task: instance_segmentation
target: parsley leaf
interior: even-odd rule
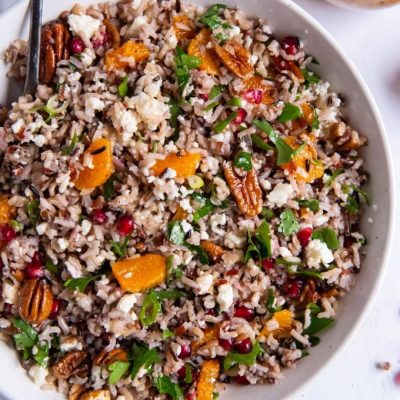
[[[114,194],[115,190],[114,182],[120,182],[120,180],[116,174],[112,174],[108,180],[106,182],[103,187],[103,191],[104,199],[108,201],[109,200],[111,200]]]
[[[126,236],[121,244],[112,240],[110,241],[111,247],[111,249],[116,256],[121,258],[127,255],[128,245],[130,238],[130,236]]]
[[[129,90],[128,83],[128,76],[125,76],[119,84],[117,90],[118,88],[118,95],[122,98],[124,98],[126,96],[127,96]]]
[[[131,373],[131,379],[134,380],[136,376],[142,367],[149,371],[153,364],[160,362],[160,360],[155,349],[149,349],[146,344],[134,344],[132,349],[133,357],[133,367]]]
[[[267,310],[271,313],[273,313],[277,311],[281,310],[281,306],[277,307],[275,306],[276,300],[276,298],[274,294],[274,290],[271,288],[270,287],[268,291],[267,306],[266,304]]]
[[[207,254],[205,250],[200,246],[195,245],[185,242],[184,245],[190,250],[194,252],[196,252],[199,257],[200,262],[204,265],[208,265],[209,263],[209,259]]]
[[[159,392],[161,394],[165,394],[169,395],[172,399],[173,400],[183,400],[183,396],[182,391],[179,385],[178,384],[173,382],[170,377],[164,375],[160,377],[158,377],[155,381],[155,386]]]
[[[319,228],[315,230],[314,230],[312,234],[312,239],[317,239],[323,242],[327,245],[329,249],[334,250],[336,250],[340,247],[340,243],[335,231],[333,229],[329,228]]]
[[[311,322],[308,328],[304,329],[303,334],[306,335],[313,335],[330,326],[334,321],[333,319],[327,318],[318,318],[317,316],[311,315]]]
[[[311,211],[314,212],[318,212],[320,207],[319,206],[319,201],[316,199],[301,199],[297,200],[297,201],[301,208],[307,208]]]
[[[300,270],[302,269],[294,270],[288,267],[288,274],[290,275],[299,276],[303,276],[312,277],[320,280],[324,279],[323,278],[320,272],[309,270]]]
[[[70,290],[77,290],[82,293],[85,291],[89,283],[98,279],[109,272],[109,264],[110,263],[106,262],[104,264],[97,274],[91,275],[85,277],[77,278],[71,278],[64,282],[64,286],[68,288]]]
[[[353,184],[350,184],[350,187],[360,195],[364,201],[368,206],[370,205],[370,201],[368,195],[365,191],[361,190],[360,188]]]
[[[49,345],[47,341],[45,341],[40,344],[37,344],[36,347],[37,350],[33,357],[38,364],[43,367],[46,368],[48,364],[49,358]]]
[[[241,151],[235,156],[234,161],[234,165],[239,168],[243,169],[244,171],[248,171],[252,170],[252,157],[250,153],[243,151]]]
[[[201,65],[202,61],[199,57],[194,56],[190,56],[184,52],[184,51],[181,47],[177,46],[176,49],[176,55],[174,59],[176,66],[176,74],[181,97],[189,81],[190,77],[190,70],[197,68]]]
[[[285,209],[280,215],[280,223],[277,230],[285,236],[288,236],[297,233],[300,227],[300,226],[292,210],[290,209]]]
[[[307,84],[309,84],[307,85],[317,83],[321,80],[320,76],[306,68],[302,69],[301,70],[301,71]]]
[[[111,372],[108,378],[108,383],[111,385],[115,385],[126,373],[129,370],[130,364],[129,362],[117,361],[114,362],[108,366],[108,370]]]
[[[344,204],[345,209],[351,214],[357,214],[359,210],[359,206],[355,198],[349,195],[348,195],[347,199],[347,203]]]
[[[200,219],[209,214],[215,209],[215,207],[208,198],[206,200],[203,206],[195,211],[193,215],[193,221],[197,223]]]
[[[295,105],[290,103],[286,103],[283,109],[281,114],[278,118],[278,121],[283,123],[284,122],[291,121],[297,119],[303,115],[301,108]]]
[[[179,103],[176,99],[170,98],[169,102],[168,103],[170,111],[170,123],[173,128],[174,128],[174,132],[170,139],[175,142],[179,137],[179,123],[178,116],[182,114],[182,110],[179,105]]]
[[[247,263],[250,258],[257,256],[258,260],[260,261],[266,258],[271,258],[271,239],[269,225],[264,219],[258,228],[253,238],[249,231],[248,236],[248,247],[245,254],[244,258],[244,262]]]
[[[244,354],[233,352],[229,352],[225,358],[223,363],[224,371],[229,369],[236,364],[251,366],[255,364],[258,356],[263,352],[261,347],[258,341],[255,341],[252,349],[250,353]]]
[[[26,210],[28,218],[32,226],[35,227],[37,224],[39,220],[40,216],[40,205],[39,200],[36,199],[29,202],[28,203],[26,207]]]
[[[253,144],[254,145],[261,150],[266,151],[273,150],[272,146],[271,146],[264,141],[260,136],[256,134],[252,134],[251,136],[251,140]]]
[[[27,323],[21,319],[16,317],[12,319],[13,326],[17,329],[19,333],[14,334],[13,337],[17,348],[23,351],[23,356],[24,360],[28,360],[32,355],[32,349],[36,344],[38,340],[38,334],[34,328]]]
[[[219,86],[213,86],[209,94],[209,100],[213,100],[214,99],[218,96],[225,90],[225,86],[221,86],[223,85]]]
[[[338,176],[344,173],[346,171],[343,169],[336,169],[332,174],[327,180],[324,185],[324,187],[328,187],[332,185],[332,184]]]
[[[293,153],[293,149],[283,140],[279,136],[273,129],[269,122],[262,120],[257,119],[253,121],[253,125],[264,132],[268,135],[272,143],[274,144],[277,151],[277,165],[281,165],[290,161]]]
[[[184,243],[185,233],[181,225],[180,221],[172,221],[168,223],[167,236],[170,242],[177,245],[181,245]]]
[[[169,299],[176,299],[187,296],[187,293],[183,291],[177,289],[173,289],[171,290],[164,290],[156,291],[155,293],[159,300]]]
[[[71,140],[70,144],[64,147],[61,154],[64,156],[66,155],[70,155],[74,152],[79,141],[79,137],[75,132]]]

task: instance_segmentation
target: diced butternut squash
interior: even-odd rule
[[[281,167],[289,171],[298,181],[302,181],[310,183],[319,178],[324,174],[324,168],[321,162],[317,158],[317,154],[315,149],[311,143],[307,143],[297,154],[293,156],[291,160],[287,163],[283,164]],[[299,148],[303,144],[297,143],[296,137],[290,136],[284,139],[287,144],[293,149]]]
[[[113,172],[112,151],[112,144],[108,139],[102,138],[94,140],[85,152],[82,158],[82,163],[87,156],[92,157],[91,165],[93,168],[86,166],[80,171],[78,176],[75,181],[75,187],[80,190],[87,189],[92,189],[102,185],[106,182]]]
[[[125,259],[117,262],[112,265],[112,270],[115,277],[122,288],[127,291],[132,293],[141,292],[154,287],[165,281],[167,268],[166,259],[164,256],[157,254],[148,254],[138,257]]]
[[[266,324],[262,330],[260,334],[261,337],[267,337],[271,332],[274,337],[284,337],[288,335],[292,329],[293,315],[291,311],[287,310],[282,310],[274,313],[272,317]],[[276,324],[270,323],[275,321],[278,325],[275,329],[270,327]]]
[[[158,176],[160,175],[168,168],[175,170],[177,175],[176,176],[180,178],[186,178],[195,174],[197,168],[201,159],[201,155],[198,153],[187,153],[183,155],[178,155],[174,153],[171,153],[164,158],[156,161],[152,168],[153,175]]]
[[[12,219],[14,218],[16,212],[15,207],[11,206],[8,201],[9,201],[8,197],[5,195],[0,195],[0,225],[9,224]]]
[[[213,395],[215,387],[215,384],[218,378],[219,374],[220,366],[218,361],[214,359],[210,360],[205,360],[201,368],[197,385],[197,400],[213,400]]]
[[[202,62],[199,68],[212,75],[218,75],[220,71],[218,66],[219,64],[218,58],[213,48],[207,47],[211,42],[211,29],[203,28],[191,41],[188,47],[188,55],[199,57],[202,61]]]
[[[194,24],[192,20],[187,16],[183,14],[179,14],[179,15],[174,16],[172,24],[174,29],[175,34],[178,41],[181,41],[185,39],[192,39],[196,34],[196,29]]]
[[[191,343],[191,347],[193,352],[194,352],[199,348],[208,343],[219,338],[220,324],[216,324],[212,327],[207,329],[203,332],[204,336],[198,340]]]
[[[274,91],[274,89],[271,85],[267,85],[263,83],[263,79],[262,77],[258,75],[254,75],[254,76],[244,80],[244,82],[246,89],[242,94],[246,93],[246,91],[254,89],[257,89],[262,91],[262,98],[261,103],[268,105],[269,105],[273,104],[275,100],[273,95]]]
[[[114,50],[111,50],[106,53],[105,60],[105,65],[107,72],[126,69],[129,67],[133,60],[137,63],[141,62],[149,58],[150,54],[150,51],[144,44],[135,42],[131,40],[129,40],[120,47]]]

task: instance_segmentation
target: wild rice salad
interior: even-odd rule
[[[365,239],[359,231],[360,212],[368,199],[361,187],[367,179],[359,149],[366,141],[345,122],[341,108],[343,101],[312,69],[319,62],[306,53],[298,37],[276,38],[265,21],[247,18],[242,12],[217,3],[206,10],[193,5],[182,6],[174,0],[126,0],[87,7],[77,6],[44,26],[42,34],[40,85],[35,96],[22,96],[13,104],[0,128],[0,146],[2,151],[0,212],[1,272],[0,326],[3,338],[13,342],[30,377],[44,389],[54,388],[72,399],[185,399],[213,400],[228,382],[243,384],[274,383],[282,378],[283,369],[293,367],[320,339],[315,335],[334,321],[340,297],[349,290],[359,269]],[[11,65],[10,77],[24,76],[26,44],[18,39],[5,53]]]

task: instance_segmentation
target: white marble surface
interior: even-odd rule
[[[373,309],[356,338],[344,354],[319,381],[315,381],[303,389],[301,396],[289,400],[400,400],[400,386],[394,385],[394,377],[400,370],[400,270],[395,246],[392,252],[390,265],[384,284]],[[369,86],[380,108],[387,130],[393,153],[395,169],[400,173],[400,6],[379,11],[357,11],[341,9],[330,5],[321,0],[295,0],[329,30],[355,63]],[[378,361],[389,361],[393,367],[387,372],[378,370],[375,365]],[[6,10],[16,0],[0,0],[0,12]],[[400,219],[398,219],[396,236],[400,236]],[[400,179],[397,173],[396,178],[397,187],[400,187]]]

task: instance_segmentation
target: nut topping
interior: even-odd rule
[[[356,150],[362,146],[366,143],[366,139],[359,136],[358,132],[346,126],[345,122],[338,122],[331,127],[330,132],[330,138],[335,145],[335,147],[340,151],[345,151]]]
[[[220,246],[208,240],[205,240],[201,241],[201,247],[204,249],[214,262],[218,262],[221,258],[224,253],[225,253],[224,249]]]
[[[106,390],[92,390],[94,391],[89,391],[85,393],[79,397],[79,400],[111,400],[111,395],[110,391]]]
[[[57,378],[64,379],[69,379],[71,376],[76,375],[80,377],[84,377],[88,374],[89,368],[89,364],[88,355],[86,351],[80,351],[76,350],[67,354],[56,363],[53,367],[53,373]]]
[[[235,172],[231,161],[224,164],[224,171],[225,177],[231,192],[232,193],[241,212],[248,217],[253,217],[257,215],[261,212],[263,203],[262,198],[262,192],[258,180],[256,172],[253,169],[245,173],[244,176],[238,176]]]
[[[119,349],[114,349],[108,352],[104,350],[103,350],[98,354],[96,356],[93,361],[95,365],[106,367],[117,361],[126,361],[128,360],[128,356],[126,351],[122,349],[118,348]]]
[[[70,34],[67,27],[62,22],[52,22],[42,27],[39,75],[40,81],[46,84],[50,83],[55,73],[57,62],[63,59],[69,59],[69,54],[68,43],[70,38]]]
[[[27,280],[19,291],[18,302],[18,312],[22,319],[33,325],[39,325],[45,321],[49,316],[51,312],[53,301],[53,296],[49,286],[45,282],[34,279]]]
[[[109,37],[110,46],[111,48],[116,49],[120,47],[121,40],[119,30],[110,20],[106,19],[102,22],[105,26],[108,39]]]
[[[69,392],[68,396],[68,400],[79,400],[81,395],[85,392],[85,387],[79,384],[73,384]]]

